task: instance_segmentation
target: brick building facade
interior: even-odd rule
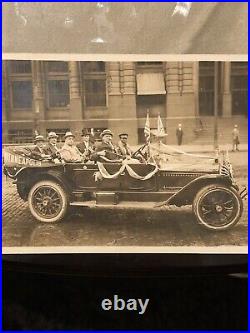
[[[143,142],[144,138],[143,133],[147,111],[150,115],[151,127],[155,129],[159,113],[168,133],[167,142],[172,144],[176,142],[175,131],[177,124],[182,122],[185,133],[185,143],[200,141],[203,135],[208,141],[211,134],[214,115],[214,62],[81,62],[71,61],[67,62],[57,61],[3,61],[2,107],[3,135],[3,143],[13,143],[32,142],[35,130],[44,135],[49,131],[54,130],[62,137],[67,130],[71,130],[79,137],[83,127],[96,129],[110,128],[116,135],[125,131],[129,133],[131,145]],[[223,133],[223,126],[230,130],[235,121],[239,124],[243,131],[247,131],[247,62],[221,62],[219,66],[219,128]]]

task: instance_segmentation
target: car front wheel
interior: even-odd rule
[[[206,228],[212,230],[225,230],[230,228],[236,224],[239,220],[242,214],[243,208],[243,203],[241,198],[235,189],[231,187],[226,187],[222,185],[211,185],[203,188],[198,192],[194,200],[193,207],[193,211],[199,223]]]
[[[61,221],[65,215],[67,211],[68,205],[68,200],[67,195],[63,187],[57,183],[53,181],[47,180],[43,180],[34,184],[29,193],[28,198],[28,202],[30,210],[33,216],[40,222],[53,223]]]

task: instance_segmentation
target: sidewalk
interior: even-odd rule
[[[197,153],[195,152],[204,153],[209,153],[214,152],[214,148],[213,145],[195,145],[189,144],[191,145],[183,145],[179,146],[175,145],[171,145],[172,148],[181,150],[185,152],[192,153]],[[219,145],[219,149],[222,150],[231,152],[232,148],[233,147],[229,144],[225,144],[227,145]],[[248,145],[247,143],[245,144],[240,144],[239,146],[239,150],[242,152],[248,152]]]
[[[211,145],[195,145],[193,144],[177,146],[179,145],[171,145],[170,143],[169,147],[174,149],[188,153],[213,153],[214,151],[214,147],[211,143]],[[222,152],[223,150],[226,151],[231,152],[232,148],[233,147],[229,144],[225,144],[223,145],[219,145],[219,148]],[[242,152],[248,152],[248,144],[246,143],[239,145],[239,151]],[[134,151],[140,148],[141,146],[142,145],[138,145],[136,146],[132,146],[132,148]]]

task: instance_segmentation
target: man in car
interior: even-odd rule
[[[93,145],[90,140],[90,134],[88,130],[83,128],[81,138],[82,136],[82,143],[81,141],[78,145],[77,143],[77,147],[80,152],[85,158],[86,161],[90,159],[91,154],[94,152],[94,148]]]
[[[47,153],[45,145],[45,140],[43,136],[41,135],[37,135],[34,140],[35,146],[31,153],[31,157],[35,158],[40,160],[48,158],[50,156]]]
[[[117,145],[117,152],[120,156],[121,154],[123,158],[130,158],[132,156],[133,152],[129,145],[128,144],[128,134],[126,133],[123,133],[119,134],[119,136],[120,139]]]
[[[63,146],[60,151],[61,158],[66,162],[82,162],[84,159],[82,155],[76,146],[74,142],[74,140],[75,136],[70,132],[66,132],[65,137],[65,142]]]
[[[91,156],[91,160],[96,161],[110,161],[108,160],[114,161],[118,161],[116,162],[122,161],[122,156],[117,154],[115,147],[112,142],[113,137],[113,133],[108,129],[105,129],[101,134],[100,136],[102,140],[102,142],[97,146],[95,151]]]
[[[49,132],[48,137],[48,143],[46,147],[47,154],[48,154],[54,159],[60,157],[59,148],[57,145],[57,143],[58,135],[54,132]]]

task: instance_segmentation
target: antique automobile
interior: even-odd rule
[[[235,225],[241,217],[243,208],[243,199],[246,195],[246,188],[240,190],[234,180],[232,167],[225,156],[215,156],[199,163],[196,156],[186,161],[184,157],[177,153],[160,152],[156,150],[149,160],[140,163],[134,159],[130,160],[117,161],[105,160],[97,163],[90,161],[86,163],[67,163],[63,161],[39,160],[32,158],[30,151],[27,147],[6,147],[3,154],[4,174],[14,180],[19,196],[28,203],[30,211],[37,221],[47,223],[53,223],[62,221],[71,206],[94,207],[130,208],[139,209],[165,209],[163,207],[192,205],[194,215],[199,224],[210,230],[225,230]],[[135,152],[133,157],[141,156],[145,145]]]

